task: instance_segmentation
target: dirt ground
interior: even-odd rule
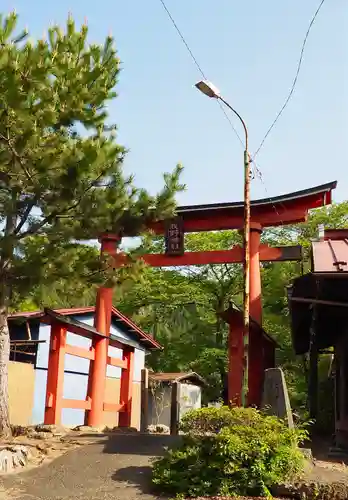
[[[151,458],[162,455],[164,446],[170,446],[177,438],[169,436],[160,436],[133,434],[126,435],[118,434],[103,435],[80,433],[72,433],[71,435],[40,441],[24,438],[17,438],[17,442],[35,447],[38,452],[30,467],[19,473],[0,477],[0,500],[155,500],[160,498],[151,492]],[[314,446],[315,461],[306,471],[306,482],[318,482],[330,484],[336,482],[348,484],[348,466],[342,461],[328,459],[324,444]]]
[[[1,477],[0,500],[139,500],[155,500],[160,498],[151,493],[151,458],[161,455],[165,446],[169,445],[174,441],[170,436],[132,435],[84,436],[79,437],[79,444],[51,462],[44,462],[42,466],[24,472]]]

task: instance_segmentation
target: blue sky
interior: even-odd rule
[[[109,107],[111,119],[119,125],[119,142],[131,149],[124,168],[135,174],[137,184],[154,192],[161,188],[161,172],[171,170],[179,160],[185,166],[184,179],[188,190],[178,199],[181,204],[239,201],[243,196],[243,182],[242,147],[217,104],[197,91],[193,85],[201,77],[165,12],[159,0],[106,0],[99,2],[88,0],[45,2],[22,0],[2,0],[2,13],[15,9],[20,14],[20,24],[29,28],[32,37],[41,37],[50,23],[64,24],[70,11],[79,24],[86,18],[90,28],[90,41],[101,42],[110,31],[114,36],[123,67],[118,88],[119,97]],[[214,0],[165,0],[207,77],[218,86],[227,100],[241,113],[249,127],[251,153],[256,150],[263,136],[283,102],[292,83],[304,35],[320,0]],[[252,198],[262,198],[305,188],[336,179],[340,182],[333,198],[337,201],[347,200],[348,184],[346,144],[348,135],[348,12],[346,0],[327,0],[310,34],[296,91],[286,110],[257,157],[258,165],[263,173],[264,183],[254,180],[252,186]],[[242,135],[240,124],[231,116],[235,126]]]

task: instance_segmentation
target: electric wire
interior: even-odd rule
[[[164,0],[159,0],[168,16],[179,36],[181,40],[185,46],[193,61],[204,80],[208,80],[203,70],[194,54],[185,38],[183,34],[166,4]],[[232,122],[223,106],[221,102],[217,99],[218,104],[224,115],[242,146],[244,147],[244,144],[239,134],[235,128]]]
[[[202,68],[190,47],[183,34],[170,11],[167,6],[164,0],[160,0],[163,7],[174,27],[180,38],[182,42],[185,46],[194,63],[204,80],[208,80]],[[260,169],[257,165],[253,158],[251,158],[252,179],[258,177],[265,190],[266,198],[272,199],[269,195]],[[220,100],[217,100],[219,106],[237,137],[240,143],[243,148],[245,146],[240,136],[233,125],[231,120],[223,106]],[[273,203],[273,207],[277,215],[280,217],[280,215],[275,205]]]
[[[164,0],[160,0],[161,3],[172,23],[180,37],[182,41],[189,53],[197,68],[205,80],[207,79],[201,67],[189,46],[184,36],[181,31],[172,15],[167,6]]]
[[[305,49],[310,32],[321,9],[325,1],[326,0],[321,0],[321,1],[313,16],[306,32],[302,46],[299,60],[294,80],[288,96],[273,122],[267,131],[264,137],[255,153],[252,157],[252,161],[254,166],[254,176],[258,178],[262,184],[266,194],[266,198],[267,198],[271,201],[261,170],[256,163],[255,159],[257,155],[263,146],[267,138],[271,131],[274,127],[279,119],[281,115],[284,111],[292,96],[296,87],[297,83],[303,60],[304,54]],[[280,219],[280,215],[274,203],[273,202],[273,207],[275,211]],[[281,221],[282,225],[285,224]]]
[[[258,178],[263,186],[266,195],[266,199],[267,199],[272,203],[272,207],[277,215],[282,226],[284,226],[285,225],[277,208],[275,204],[272,200],[272,198],[269,194],[267,187],[265,183],[263,175],[260,167],[257,165],[255,160],[253,160],[254,169],[254,176]]]
[[[304,56],[305,49],[308,41],[309,35],[319,13],[325,2],[325,0],[321,0],[321,1],[314,14],[311,20],[306,33],[304,39],[301,50],[296,72],[291,88],[287,97],[278,113],[272,123],[268,129],[255,153],[253,154],[254,160],[263,146],[266,140],[286,108],[295,90],[298,80]]]
[[[165,0],[160,0],[163,7],[179,36],[182,42],[185,46],[194,63],[204,80],[208,80],[203,70],[176,22],[164,1]],[[251,162],[251,178],[254,179],[258,177],[264,188],[267,197],[271,202],[271,197],[269,196],[267,188],[265,184],[261,170],[256,163],[254,159],[256,155],[250,158]],[[220,108],[239,141],[244,150],[245,145],[239,134],[235,128],[231,120],[223,106],[220,100],[217,100]],[[280,215],[274,203],[272,203],[273,208],[275,212],[281,220]],[[266,140],[267,136],[265,136],[263,142]],[[261,143],[259,150],[263,145]],[[267,135],[270,133],[271,129],[270,129]],[[274,122],[272,129],[275,124]],[[278,119],[281,113],[277,118]],[[284,107],[286,107],[286,103]]]
[[[256,152],[251,158],[252,179],[258,178],[262,184],[266,194],[266,199],[273,200],[269,195],[261,170],[254,159],[262,147],[268,136],[282,114],[291,98],[296,86],[302,63],[305,48],[310,31],[325,1],[326,0],[322,0],[312,19],[304,39],[296,74],[289,94],[284,104],[270,127],[264,137],[259,147]],[[185,46],[191,58],[204,80],[208,80],[202,68],[189,45],[164,0],[160,0],[163,7],[179,36],[182,42]],[[239,134],[235,128],[220,100],[217,100],[218,104],[243,148],[245,146]],[[272,203],[273,208],[283,226],[279,212],[275,204]]]

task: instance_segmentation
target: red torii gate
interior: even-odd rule
[[[261,327],[262,315],[260,262],[265,261],[301,260],[301,247],[281,247],[273,248],[260,243],[260,238],[263,228],[304,222],[310,209],[321,207],[331,203],[331,193],[338,183],[332,182],[324,185],[278,197],[254,201],[251,204],[250,263],[250,299],[251,331],[249,351],[250,355],[248,404],[258,404],[261,396],[260,391],[266,357],[271,358],[270,353],[264,353],[264,344],[260,342],[263,332]],[[243,262],[243,249],[239,246],[224,251],[194,252],[184,253],[183,236],[185,232],[197,232],[236,229],[241,230],[243,226],[244,203],[228,203],[178,207],[177,218],[168,224],[161,220],[148,226],[157,234],[168,234],[168,228],[176,227],[174,238],[170,239],[167,254],[150,254],[142,257],[148,265],[158,267],[181,266]],[[107,349],[109,342],[112,304],[112,292],[110,288],[102,287],[98,290],[95,312],[95,329],[101,336],[95,336],[91,354],[87,356],[91,361],[90,377],[88,391],[88,408],[87,424],[93,426],[102,425],[104,410],[120,411],[122,407],[105,408],[104,400],[106,369],[108,363],[121,365],[125,369],[124,388],[124,400],[132,400],[131,390],[132,359],[127,358],[128,352],[122,361],[108,358]],[[229,400],[239,402],[240,398],[243,366],[243,351],[241,347],[243,340],[243,330],[239,322],[234,319],[235,315],[228,313],[226,317],[230,325],[229,346]],[[113,234],[104,234],[100,236],[101,252],[114,256],[116,265],[121,265],[125,258],[118,250],[121,236]],[[129,425],[129,411],[123,414],[121,425]],[[51,398],[49,406],[51,412],[55,413],[56,398]],[[57,342],[56,338],[52,338],[52,343]]]
[[[302,251],[300,246],[271,247],[260,242],[263,228],[294,224],[306,221],[309,210],[331,204],[333,191],[338,183],[334,181],[323,185],[277,197],[251,201],[250,264],[250,315],[252,319],[250,345],[249,387],[248,404],[260,404],[263,373],[273,356],[270,352],[270,340],[262,329],[262,308],[260,262],[302,260]],[[178,207],[176,217],[171,221],[159,221],[148,226],[157,235],[167,234],[167,246],[165,254],[149,254],[142,257],[147,264],[154,267],[183,267],[193,265],[232,263],[243,263],[243,247],[236,246],[228,250],[222,250],[198,252],[185,252],[183,243],[184,233],[235,229],[242,230],[244,221],[244,204],[241,202]],[[243,361],[242,351],[243,333],[242,325],[235,315],[227,312],[224,316],[230,326],[229,353],[229,372],[228,395],[230,401],[240,402]],[[100,239],[102,247],[101,251],[112,255],[119,266],[124,263],[125,256],[118,252],[119,235],[103,234]]]

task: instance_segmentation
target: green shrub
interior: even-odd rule
[[[153,470],[153,483],[164,493],[181,495],[189,497],[208,496],[257,495],[269,495],[270,486],[290,479],[302,470],[304,458],[297,445],[305,436],[303,431],[289,430],[283,421],[275,417],[265,416],[255,409],[229,408],[208,408],[192,411],[183,418],[181,428],[187,433],[178,447],[167,451],[164,457],[155,462]]]
[[[222,428],[237,425],[244,425],[257,426],[262,425],[265,421],[263,415],[257,410],[253,408],[249,408],[235,407],[231,409],[226,406],[218,408],[203,408],[190,411],[184,415],[180,423],[180,430],[186,434],[200,435],[210,433],[218,433]],[[282,421],[276,420],[271,424],[274,425],[282,425]],[[267,425],[271,425],[270,421]]]

